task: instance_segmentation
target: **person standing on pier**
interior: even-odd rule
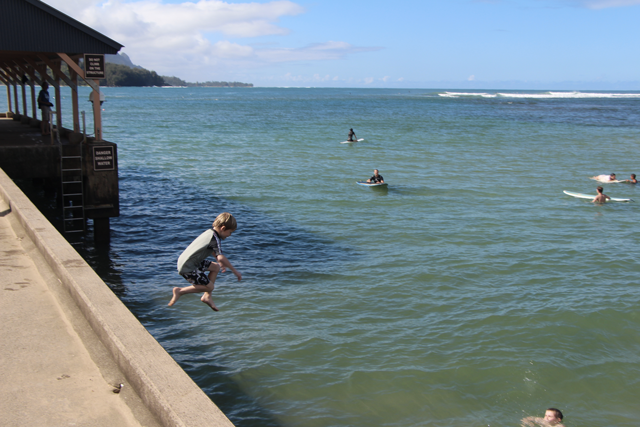
[[[190,244],[180,256],[177,265],[179,274],[183,276],[192,285],[183,288],[173,287],[173,297],[167,306],[173,306],[183,294],[204,292],[201,300],[215,311],[219,311],[212,299],[212,293],[218,272],[225,272],[228,267],[240,281],[242,276],[222,253],[221,241],[230,236],[237,228],[237,223],[234,217],[226,212],[219,215],[214,221],[211,229],[204,232]],[[205,259],[212,254],[216,258],[216,262]]]
[[[40,124],[41,128],[41,135],[50,135],[49,127],[49,123],[51,116],[51,108],[53,105],[50,101],[49,97],[48,88],[48,84],[45,80],[41,86],[41,90],[39,93],[37,101],[38,103],[39,109],[41,109],[42,119]]]

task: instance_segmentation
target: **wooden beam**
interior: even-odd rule
[[[39,54],[38,56],[54,73],[57,77],[62,79],[67,85],[73,89],[76,89],[76,85],[61,71],[60,66],[60,61],[53,62],[49,60],[45,55]]]
[[[12,85],[16,84],[15,83],[12,78],[4,69],[0,69],[0,76],[3,80],[7,86]]]
[[[67,54],[63,53],[58,53],[58,56],[70,67],[75,71],[80,78],[81,78],[90,86],[96,91],[99,92],[99,85],[95,84],[93,80],[85,78],[84,72],[78,65],[75,61],[70,58]]]
[[[30,76],[37,84],[41,86],[43,82],[43,81],[36,72],[38,70],[38,66],[32,58],[24,57],[25,61],[29,64],[31,68],[28,68],[28,73],[29,71]]]
[[[13,85],[19,84],[16,78],[16,74],[8,63],[4,62],[2,71],[6,79]]]

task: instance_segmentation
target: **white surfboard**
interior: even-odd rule
[[[587,194],[571,192],[567,191],[562,191],[566,194],[573,197],[584,199],[588,199],[592,200],[597,196],[595,195],[587,195]],[[624,202],[631,202],[634,200],[630,199],[615,198],[611,198],[607,201]]]
[[[364,140],[364,138],[360,138],[362,139],[358,139],[353,141],[347,141],[339,142],[342,144],[348,144],[356,142],[360,142]]]
[[[372,183],[364,181],[358,181],[356,182],[359,186],[360,185],[368,187],[386,187],[387,185],[387,183]]]

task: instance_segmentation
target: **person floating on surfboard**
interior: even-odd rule
[[[348,142],[353,142],[357,141],[357,138],[355,133],[352,128],[351,128],[348,134]]]
[[[593,179],[597,181],[604,182],[615,182],[616,180],[616,174],[614,173],[609,174],[611,175],[607,175],[605,174],[591,177],[590,179]]]
[[[594,203],[604,204],[606,201],[610,199],[610,197],[604,194],[603,191],[603,187],[599,186],[597,189],[598,195],[591,201]]]
[[[384,180],[382,176],[378,174],[380,173],[379,172],[376,168],[374,171],[374,175],[366,181],[369,183],[384,183]]]

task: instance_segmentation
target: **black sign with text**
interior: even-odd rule
[[[85,78],[100,79],[105,78],[105,62],[103,54],[85,54],[84,56]]]
[[[103,146],[97,147],[93,147],[94,171],[115,170],[114,146]]]

